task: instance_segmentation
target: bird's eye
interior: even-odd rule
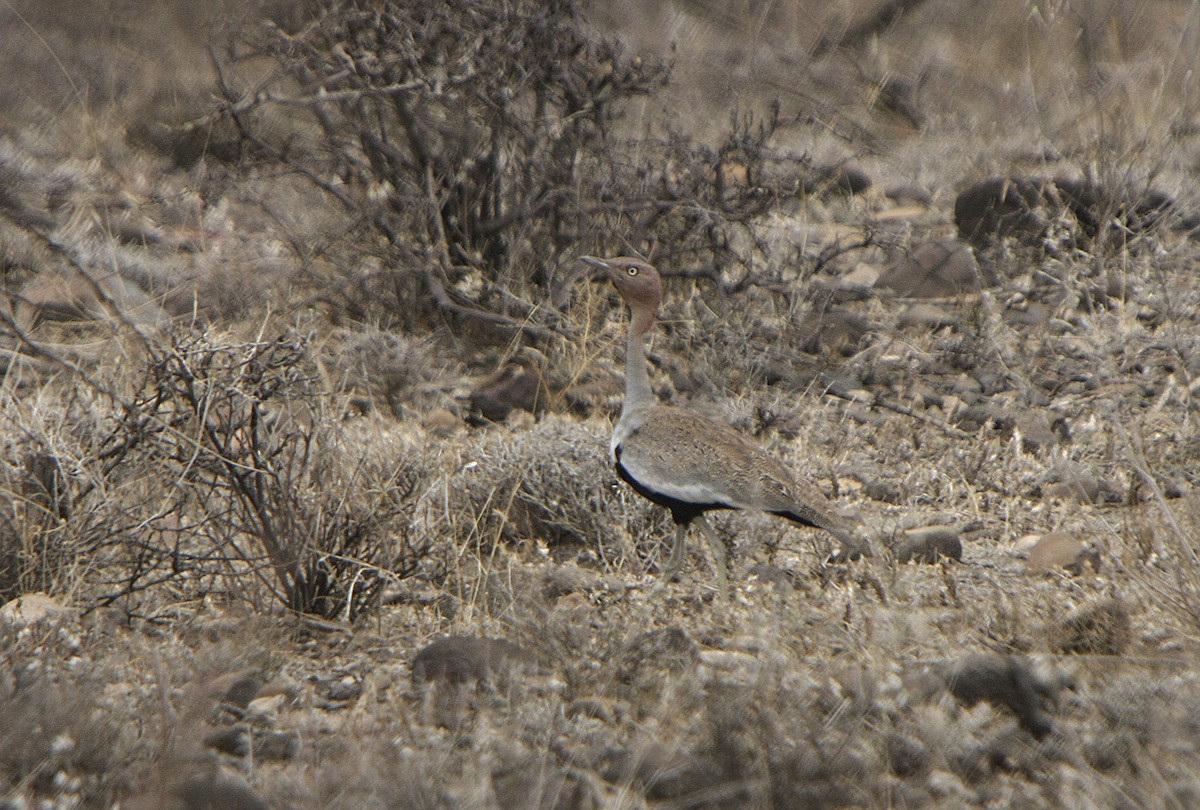
[[[630,276],[634,276],[638,275],[639,268],[632,266],[627,268],[627,271]]]

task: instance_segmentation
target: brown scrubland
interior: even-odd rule
[[[1176,0],[775,2],[517,0],[150,3],[13,0],[0,11],[0,808],[1191,808],[1200,802],[1200,251],[1200,7]],[[847,561],[831,535],[747,511],[708,515],[728,554],[730,597],[721,598],[704,544],[692,536],[679,578],[661,582],[674,534],[669,514],[618,480],[607,446],[622,401],[627,307],[577,261],[580,255],[643,257],[662,272],[666,295],[646,353],[656,398],[729,424],[809,481],[875,553]]]

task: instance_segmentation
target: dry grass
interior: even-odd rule
[[[421,264],[379,235],[371,219],[386,187],[364,187],[359,208],[339,204],[268,152],[291,147],[311,158],[317,126],[286,105],[262,105],[244,123],[257,146],[212,111],[218,63],[229,87],[271,86],[271,60],[231,49],[226,33],[269,16],[287,33],[303,28],[303,9],[101,5],[13,4],[0,9],[0,63],[12,79],[0,86],[0,329],[7,365],[0,393],[0,595],[49,592],[67,611],[30,624],[0,614],[0,804],[71,807],[450,807],[1192,807],[1200,800],[1198,480],[1199,246],[1179,232],[1112,228],[1092,239],[1064,212],[1039,239],[980,251],[992,282],[981,293],[924,302],[879,295],[868,286],[897,257],[952,234],[955,191],[988,175],[1090,177],[1111,187],[1164,190],[1194,213],[1200,100],[1191,74],[1200,18],[1189,3],[915,3],[890,26],[860,40],[861,3],[591,3],[589,25],[621,36],[626,52],[674,62],[663,91],[626,101],[613,128],[612,172],[665,212],[642,220],[614,206],[572,230],[539,220],[515,231],[502,281],[454,267],[451,301],[473,300],[535,330],[522,337],[429,304]],[[826,563],[825,539],[762,515],[720,514],[713,523],[732,548],[735,599],[715,600],[706,557],[694,543],[680,582],[653,591],[670,520],[618,481],[607,460],[608,430],[619,403],[625,314],[605,285],[562,286],[573,256],[629,239],[669,271],[666,305],[652,344],[652,382],[661,397],[731,421],[808,476],[876,538],[877,558],[845,566]],[[547,360],[549,412],[477,429],[457,420],[477,380],[532,344]],[[490,661],[463,663],[467,677],[413,685],[410,668],[422,647],[446,634],[508,639],[521,666],[492,674]],[[932,526],[962,539],[962,563],[898,564],[888,552],[910,530]],[[1086,543],[1092,556],[1075,570],[1027,566],[1026,543],[1050,532]],[[848,162],[870,174],[876,188],[853,197],[813,182],[821,168]],[[931,192],[929,211],[898,215],[879,189],[897,183]],[[557,253],[527,241],[544,227],[555,232]]]

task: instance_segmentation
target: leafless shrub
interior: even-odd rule
[[[385,584],[413,574],[426,558],[429,541],[408,532],[413,498],[426,472],[423,459],[382,435],[362,435],[316,388],[317,373],[307,341],[293,334],[266,341],[230,342],[201,329],[183,331],[169,341],[150,341],[144,366],[107,388],[79,368],[63,414],[21,417],[35,441],[65,449],[57,455],[29,453],[21,466],[9,465],[2,583],[6,593],[34,585],[60,593],[68,583],[87,581],[83,602],[104,605],[165,586],[191,593],[222,592],[259,603],[267,595],[298,611],[352,618],[374,603]]]

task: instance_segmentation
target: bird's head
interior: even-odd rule
[[[581,261],[603,271],[633,311],[646,311],[652,315],[657,312],[662,300],[662,286],[661,277],[656,268],[643,260],[631,257],[599,258],[588,256],[581,256]]]

